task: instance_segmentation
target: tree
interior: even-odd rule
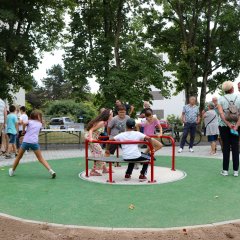
[[[49,51],[55,47],[61,36],[61,32],[64,27],[64,14],[67,8],[71,6],[72,2],[71,0],[58,0],[54,1],[50,0],[28,1],[24,0],[1,0],[0,11],[0,77],[1,81],[0,90],[1,97],[11,99],[11,92],[16,92],[21,86],[25,89],[30,89],[33,84],[33,78],[31,75],[34,69],[36,69],[42,53],[44,51]]]
[[[73,100],[57,100],[55,101],[49,102],[44,112],[47,115],[51,117],[61,117],[66,116],[71,117],[74,121],[78,121],[79,117],[83,117],[83,123],[87,123],[95,117],[97,116],[97,111],[93,104],[90,102],[76,102]]]
[[[59,100],[68,99],[71,97],[72,93],[72,87],[70,81],[65,77],[64,70],[62,66],[58,64],[59,65],[53,65],[52,68],[47,70],[47,75],[49,75],[45,78],[41,80],[44,86],[43,88],[45,93],[45,98],[50,101],[51,100]]]
[[[65,65],[67,73],[74,87],[78,91],[82,91],[86,88],[88,78],[95,77],[100,86],[100,94],[102,101],[102,106],[108,107],[112,107],[115,99],[120,99],[131,103],[137,106],[142,106],[142,100],[147,100],[151,99],[150,86],[153,85],[161,89],[163,95],[168,96],[169,79],[163,75],[164,69],[164,64],[161,55],[154,53],[149,47],[145,45],[145,39],[141,38],[142,26],[136,14],[140,6],[144,1],[109,0],[97,1],[88,0],[83,4],[78,6],[71,13],[70,33],[73,44],[66,48]]]
[[[240,63],[239,57],[240,51],[240,42],[239,37],[240,23],[238,20],[240,16],[240,9],[237,1],[217,0],[200,1],[198,0],[188,0],[184,1],[178,0],[155,0],[155,4],[161,5],[158,9],[154,5],[142,8],[144,23],[148,30],[147,31],[146,39],[154,48],[156,52],[164,52],[168,54],[169,63],[167,69],[173,73],[176,78],[174,82],[176,87],[177,92],[185,90],[187,100],[191,95],[198,96],[200,91],[200,110],[204,108],[207,93],[214,92],[223,81],[228,80],[233,80],[239,75]]]

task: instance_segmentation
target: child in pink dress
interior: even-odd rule
[[[101,114],[91,121],[90,121],[87,127],[88,132],[86,136],[86,138],[90,141],[89,146],[93,157],[101,157],[105,154],[103,154],[103,150],[100,144],[98,143],[91,143],[92,140],[98,140],[101,133],[104,132],[105,124],[112,116],[113,115],[112,110],[107,109],[103,111],[102,112]],[[90,176],[101,176],[101,173],[98,172],[98,170],[102,170],[102,173],[108,173],[108,170],[106,166],[106,163],[102,162],[95,161],[92,169],[90,173]]]
[[[161,133],[157,134],[159,137],[162,136],[162,128],[158,119],[153,116],[152,110],[146,110],[145,114],[146,120],[145,122],[140,123],[136,125],[138,132],[140,129],[140,127],[144,128],[144,132],[143,133],[147,136],[151,136],[156,135],[155,132],[157,128],[160,132]],[[153,146],[159,149],[156,150],[158,150],[163,147],[161,143],[159,144],[161,145],[157,144],[159,146]],[[149,151],[149,149],[147,149],[146,152],[147,154]],[[157,142],[155,141],[153,141],[153,145]]]

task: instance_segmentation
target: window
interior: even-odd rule
[[[163,119],[164,117],[164,110],[153,110],[153,114],[156,114],[158,118],[159,119]]]
[[[160,92],[161,91],[152,91],[151,93],[153,97],[153,100],[163,100],[164,98]]]

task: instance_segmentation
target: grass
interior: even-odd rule
[[[15,177],[9,178],[7,174],[7,168],[2,168],[0,172],[0,187],[1,191],[0,204],[0,212],[28,219],[67,224],[83,225],[105,227],[169,227],[204,224],[240,218],[240,210],[237,206],[240,197],[239,192],[239,179],[231,176],[227,177],[220,176],[221,162],[217,159],[177,157],[177,168],[185,171],[188,175],[184,180],[173,183],[158,185],[136,186],[127,186],[98,184],[85,181],[78,178],[78,173],[84,169],[84,162],[82,158],[68,159],[49,162],[57,172],[57,179],[53,180],[49,179],[48,173],[37,163],[20,164]],[[170,157],[160,157],[156,163],[162,166],[170,166]],[[134,210],[129,209],[130,203],[135,206]]]

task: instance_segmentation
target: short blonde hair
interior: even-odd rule
[[[231,81],[225,81],[222,85],[222,89],[225,93],[226,92],[230,91],[233,87],[233,82]]]

